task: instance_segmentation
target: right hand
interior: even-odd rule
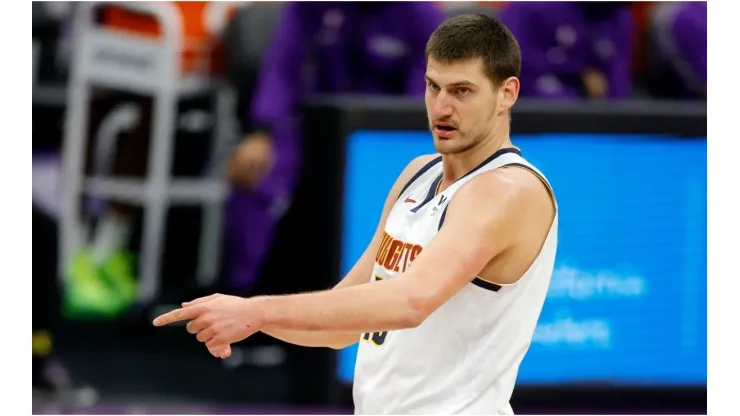
[[[272,139],[266,133],[258,133],[246,136],[241,143],[232,154],[229,161],[227,169],[227,179],[233,183],[251,188],[255,188],[259,186],[264,179],[270,172],[274,163],[274,152]]]

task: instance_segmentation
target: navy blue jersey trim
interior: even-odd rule
[[[440,230],[444,222],[447,210],[447,209],[449,205],[446,205],[441,215],[438,228],[438,232]]]
[[[425,205],[431,201],[436,195],[436,191],[442,179],[442,174],[440,174],[433,182],[424,200],[417,206],[411,209],[411,212],[415,213]]]
[[[502,286],[483,280],[478,277],[477,277],[472,280],[473,284],[484,289],[490,290],[496,292],[498,292],[502,287]]]
[[[397,201],[401,197],[410,186],[416,180],[431,168],[437,164],[442,161],[442,156],[438,156],[420,169],[405,185],[400,192],[398,196]]]
[[[516,148],[502,148],[497,151],[489,157],[467,173],[457,180],[456,182],[472,174],[484,166],[500,156],[504,154],[510,153],[514,153],[521,156],[521,151]]]

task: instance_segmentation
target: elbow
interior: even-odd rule
[[[416,294],[407,297],[406,303],[407,303],[406,311],[404,319],[402,323],[403,327],[408,329],[420,326],[435,309],[433,299],[428,296]]]

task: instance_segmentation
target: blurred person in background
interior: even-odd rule
[[[524,59],[521,76],[522,83],[521,96],[525,98],[558,99],[590,98],[595,99],[617,99],[630,97],[631,91],[631,58],[633,54],[634,24],[631,12],[626,2],[512,2],[501,8],[500,20],[511,29],[519,41]]]
[[[442,8],[434,3],[412,2],[344,2],[340,3],[306,2],[286,3],[274,31],[260,69],[247,124],[256,127],[244,137],[233,153],[228,166],[228,179],[233,183],[233,191],[227,206],[227,239],[230,276],[227,290],[243,294],[253,287],[273,237],[275,226],[287,208],[300,165],[300,138],[297,120],[297,105],[310,94],[359,94],[402,95],[423,97],[425,64],[424,51],[426,40],[445,17]]]
[[[683,99],[706,99],[707,69],[707,6],[705,2],[667,2],[656,5],[650,20],[650,50],[648,59],[650,70],[650,91],[653,95],[664,98]]]

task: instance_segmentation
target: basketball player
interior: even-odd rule
[[[427,44],[426,105],[433,140],[439,154],[421,156],[409,163],[389,192],[377,231],[364,254],[341,283],[332,290],[304,294],[242,298],[216,294],[190,302],[154,320],[157,326],[188,319],[187,330],[207,346],[212,355],[223,358],[230,355],[230,345],[260,331],[294,344],[342,348],[360,341],[353,391],[357,414],[513,414],[509,401],[520,364],[528,348],[544,302],[554,264],[557,241],[557,208],[548,182],[509,142],[509,112],[518,97],[521,60],[517,41],[505,26],[483,15],[464,15],[447,20],[435,30]]]

